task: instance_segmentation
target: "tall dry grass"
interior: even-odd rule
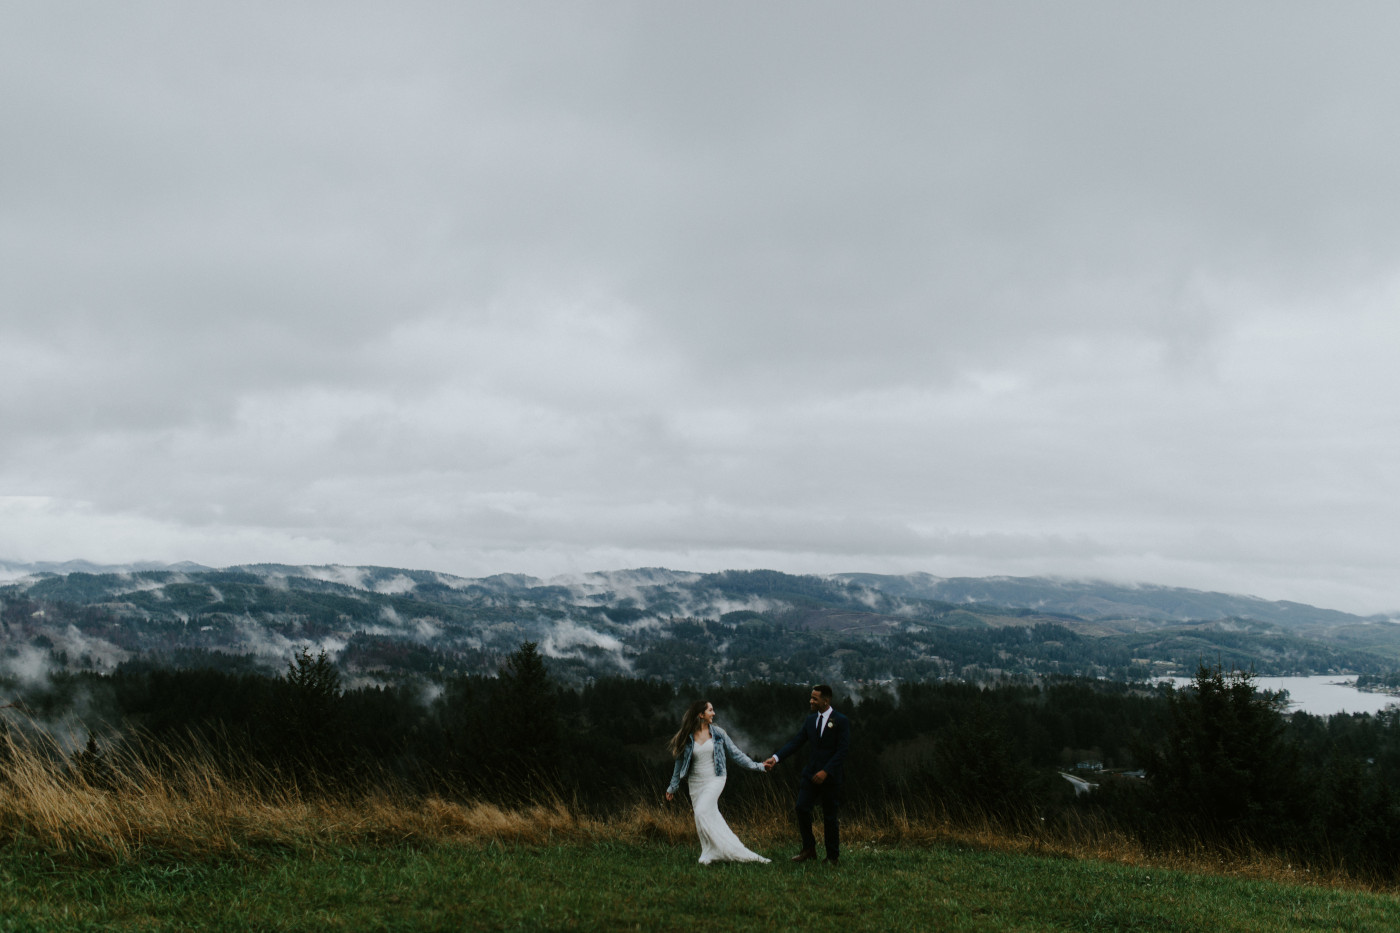
[[[255,764],[230,765],[208,749],[193,743],[181,748],[149,746],[110,751],[86,766],[42,734],[0,736],[0,845],[32,845],[61,856],[122,860],[146,851],[192,858],[224,857],[270,849],[309,851],[337,846],[492,842],[545,843],[632,839],[681,842],[692,829],[688,813],[637,804],[623,817],[608,820],[587,816],[554,795],[517,808],[406,793],[375,785],[352,790],[307,786]]]
[[[117,861],[153,854],[189,859],[237,857],[271,849],[306,853],[353,846],[519,843],[657,842],[686,847],[697,846],[690,808],[683,798],[667,805],[659,793],[608,816],[591,816],[555,796],[515,808],[368,787],[358,791],[301,786],[255,765],[231,766],[205,747],[150,747],[105,753],[97,763],[81,764],[42,735],[23,737],[0,735],[0,845],[38,848],[59,859]],[[1132,835],[1090,818],[1071,818],[1051,823],[1033,819],[1017,821],[888,808],[880,812],[852,812],[843,817],[842,834],[846,851],[941,845],[1027,855],[1098,860],[1128,865],[1391,892],[1398,886],[1358,877],[1341,866],[1302,865],[1244,844],[1226,848],[1194,841],[1187,830],[1173,849],[1150,850]],[[751,846],[770,849],[797,848],[788,795],[772,788],[757,801],[729,815],[736,830]]]

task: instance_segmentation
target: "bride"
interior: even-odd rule
[[[668,801],[673,800],[683,777],[689,776],[688,784],[701,848],[700,864],[723,861],[766,862],[770,860],[749,850],[730,829],[718,810],[718,801],[726,782],[725,766],[727,758],[750,770],[763,771],[763,765],[750,759],[720,727],[713,725],[715,710],[710,702],[702,700],[691,704],[685,714],[680,728],[669,744],[676,763],[665,796]]]

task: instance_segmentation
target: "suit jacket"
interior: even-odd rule
[[[809,714],[800,731],[776,753],[779,760],[784,761],[805,744],[811,742],[812,750],[802,776],[809,780],[819,771],[826,771],[829,781],[841,782],[843,775],[843,765],[850,743],[850,719],[833,708],[824,731],[819,735],[817,731],[818,713]]]

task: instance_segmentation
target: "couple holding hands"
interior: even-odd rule
[[[812,827],[813,807],[822,806],[826,863],[839,863],[839,815],[843,778],[843,765],[850,741],[850,720],[831,706],[832,688],[824,683],[813,687],[809,701],[810,712],[798,733],[777,752],[760,764],[749,758],[720,727],[714,725],[715,713],[712,703],[702,700],[691,704],[669,746],[676,761],[665,797],[672,801],[683,778],[687,778],[701,848],[700,864],[724,861],[770,861],[745,847],[724,821],[717,803],[726,781],[726,761],[730,759],[746,769],[769,771],[810,741],[812,750],[802,778],[795,809],[804,848],[791,861],[800,862],[816,859],[816,843]]]

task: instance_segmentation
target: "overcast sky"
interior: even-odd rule
[[[0,2],[0,558],[18,560],[372,563],[466,574],[575,572],[641,566],[1068,576],[1201,587],[1367,612],[1400,610],[1400,169],[1400,6],[1388,3],[326,3],[44,2]]]

